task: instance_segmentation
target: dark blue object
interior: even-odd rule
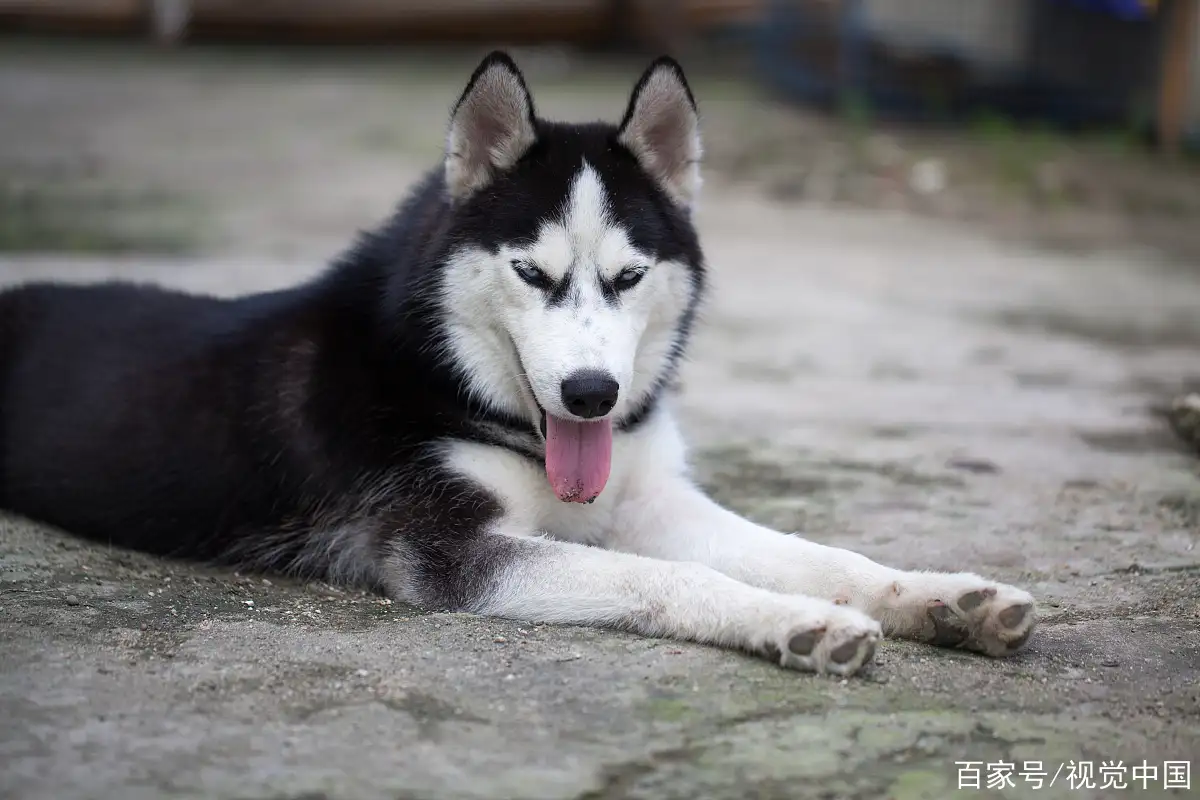
[[[793,0],[771,0],[756,36],[757,62],[766,82],[783,96],[800,103],[832,108],[849,95],[863,100],[874,114],[917,120],[941,120],[964,117],[986,108],[1023,119],[1040,119],[1069,129],[1098,124],[1127,125],[1133,115],[1132,100],[1153,81],[1158,24],[1153,23],[1154,9],[1140,0],[1052,0],[1033,4],[1029,28],[1029,55],[1024,63],[1007,74],[981,73],[970,50],[932,38],[921,45],[924,63],[942,71],[932,81],[908,78],[876,42],[862,0],[846,0],[832,13],[827,6]],[[1123,56],[1119,64],[1107,56],[1118,45]]]
[[[1134,21],[1139,21],[1151,18],[1154,13],[1154,8],[1142,0],[1051,0],[1055,2],[1080,8],[1085,10],[1103,13],[1125,20]]]

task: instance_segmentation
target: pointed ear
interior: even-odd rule
[[[662,57],[651,64],[635,87],[619,130],[618,141],[633,153],[646,171],[657,180],[670,197],[685,208],[690,208],[695,201],[700,185],[699,165],[702,152],[698,114],[692,94],[680,65],[670,57]]]
[[[536,141],[533,103],[522,75],[513,60],[505,53],[497,51],[487,56],[478,66],[453,110],[447,138],[445,173],[450,194],[456,199],[462,199],[488,185],[496,174],[513,166]]]

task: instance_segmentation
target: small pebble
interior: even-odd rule
[[[65,603],[70,606],[77,606],[81,604],[79,598],[74,595],[67,595],[64,599]]]
[[[1115,660],[1109,659],[1101,662],[1101,665],[1105,667],[1115,667],[1119,666],[1119,662]]]
[[[496,636],[493,641],[496,643],[505,643],[508,641],[506,637],[500,636]]]

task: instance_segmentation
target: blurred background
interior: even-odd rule
[[[1079,248],[1136,243],[1188,258],[1200,255],[1200,188],[1193,153],[1200,136],[1200,16],[1193,0],[342,0],[0,0],[0,252],[253,252],[281,256],[329,256],[356,229],[384,215],[416,173],[437,161],[448,107],[480,53],[494,46],[514,47],[545,113],[576,118],[619,115],[624,95],[647,57],[665,51],[680,57],[696,85],[706,122],[708,179],[741,186],[773,204],[877,208],[965,221],[999,235]]]

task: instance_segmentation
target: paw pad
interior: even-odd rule
[[[1032,603],[1025,603],[1007,608],[998,615],[999,622],[1005,627],[1010,628],[1015,628],[1021,624],[1032,607]]]
[[[928,615],[933,623],[934,631],[931,642],[939,646],[954,647],[964,642],[970,633],[966,622],[956,615],[952,609],[941,601],[933,601],[930,605]]]
[[[846,664],[854,660],[860,653],[860,649],[865,648],[863,655],[863,662],[869,661],[874,654],[875,642],[867,633],[842,644],[831,651],[829,657],[831,661],[837,664]]]
[[[1017,638],[1007,643],[1007,648],[1009,652],[1015,652],[1025,645],[1031,636],[1032,632],[1032,628],[1027,630]]]
[[[969,612],[981,605],[986,600],[996,595],[995,589],[988,588],[980,590],[968,592],[959,598],[958,605],[962,611]]]
[[[789,639],[788,646],[789,651],[795,655],[802,656],[806,656],[810,655],[825,633],[825,628],[819,628],[814,630],[798,633],[794,635]]]

